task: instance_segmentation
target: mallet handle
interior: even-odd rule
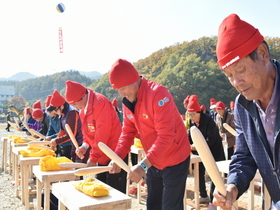
[[[102,151],[112,160],[120,167],[126,171],[128,174],[131,171],[129,166],[113,151],[105,144],[101,142],[100,143],[99,141],[98,146],[100,149]]]

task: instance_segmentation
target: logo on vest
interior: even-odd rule
[[[95,128],[94,124],[87,124],[88,130],[90,132],[95,132]]]
[[[162,106],[166,103],[170,101],[168,97],[165,97],[165,98],[159,101],[158,100],[158,105],[161,106]]]

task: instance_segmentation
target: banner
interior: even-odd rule
[[[62,31],[62,27],[59,27],[59,32],[58,30],[59,34],[59,52],[62,53],[63,53],[63,40]]]

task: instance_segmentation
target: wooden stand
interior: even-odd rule
[[[12,147],[12,177],[15,182],[15,191],[16,197],[19,197],[19,182],[20,180],[19,175],[20,170],[21,172],[19,165],[19,158],[20,152],[18,151],[27,149],[27,146],[23,146],[21,147]]]
[[[36,177],[36,187],[37,201],[36,205],[38,210],[42,209],[41,208],[42,201],[41,200],[41,192],[43,187],[44,189],[44,210],[49,210],[50,208],[50,195],[51,183],[55,182],[72,181],[77,180],[81,177],[74,175],[74,169],[72,170],[53,171],[49,171],[45,172],[46,171],[41,171],[39,165],[34,165],[33,168],[33,172]]]
[[[29,188],[28,184],[29,176],[29,168],[32,169],[31,166],[35,165],[39,165],[39,160],[43,157],[22,157],[22,155],[20,155],[19,158],[21,169],[21,196],[23,204],[25,204],[26,210],[29,210],[29,207],[33,205],[29,201]]]
[[[102,210],[121,210],[130,209],[131,207],[132,198],[109,186],[102,182],[109,190],[109,195],[101,197],[92,197],[84,194],[73,187],[73,183],[80,181],[70,181],[72,182],[54,183],[52,186],[52,193],[58,198],[59,202],[59,210],[65,210],[67,206],[68,210],[87,210],[91,209]]]
[[[199,164],[201,161],[200,157],[197,155],[191,155],[190,160],[190,167],[193,163],[194,165],[194,193],[195,205],[195,209],[198,210],[200,209],[199,194]],[[187,208],[187,203],[186,205],[187,199],[187,186],[186,184],[186,188],[184,196],[184,210],[188,209]]]
[[[2,144],[2,171],[6,172],[7,167],[7,163],[8,149],[7,147],[8,143],[8,139],[7,137],[3,137],[1,138]]]

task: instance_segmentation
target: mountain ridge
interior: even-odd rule
[[[35,78],[40,77],[32,74],[28,72],[19,72],[7,78],[2,77],[1,79],[0,77],[0,81],[22,81],[27,79],[31,79]],[[76,70],[74,71],[78,71],[80,74],[95,80],[99,79],[102,75],[100,72],[94,71],[88,72],[80,71]]]

